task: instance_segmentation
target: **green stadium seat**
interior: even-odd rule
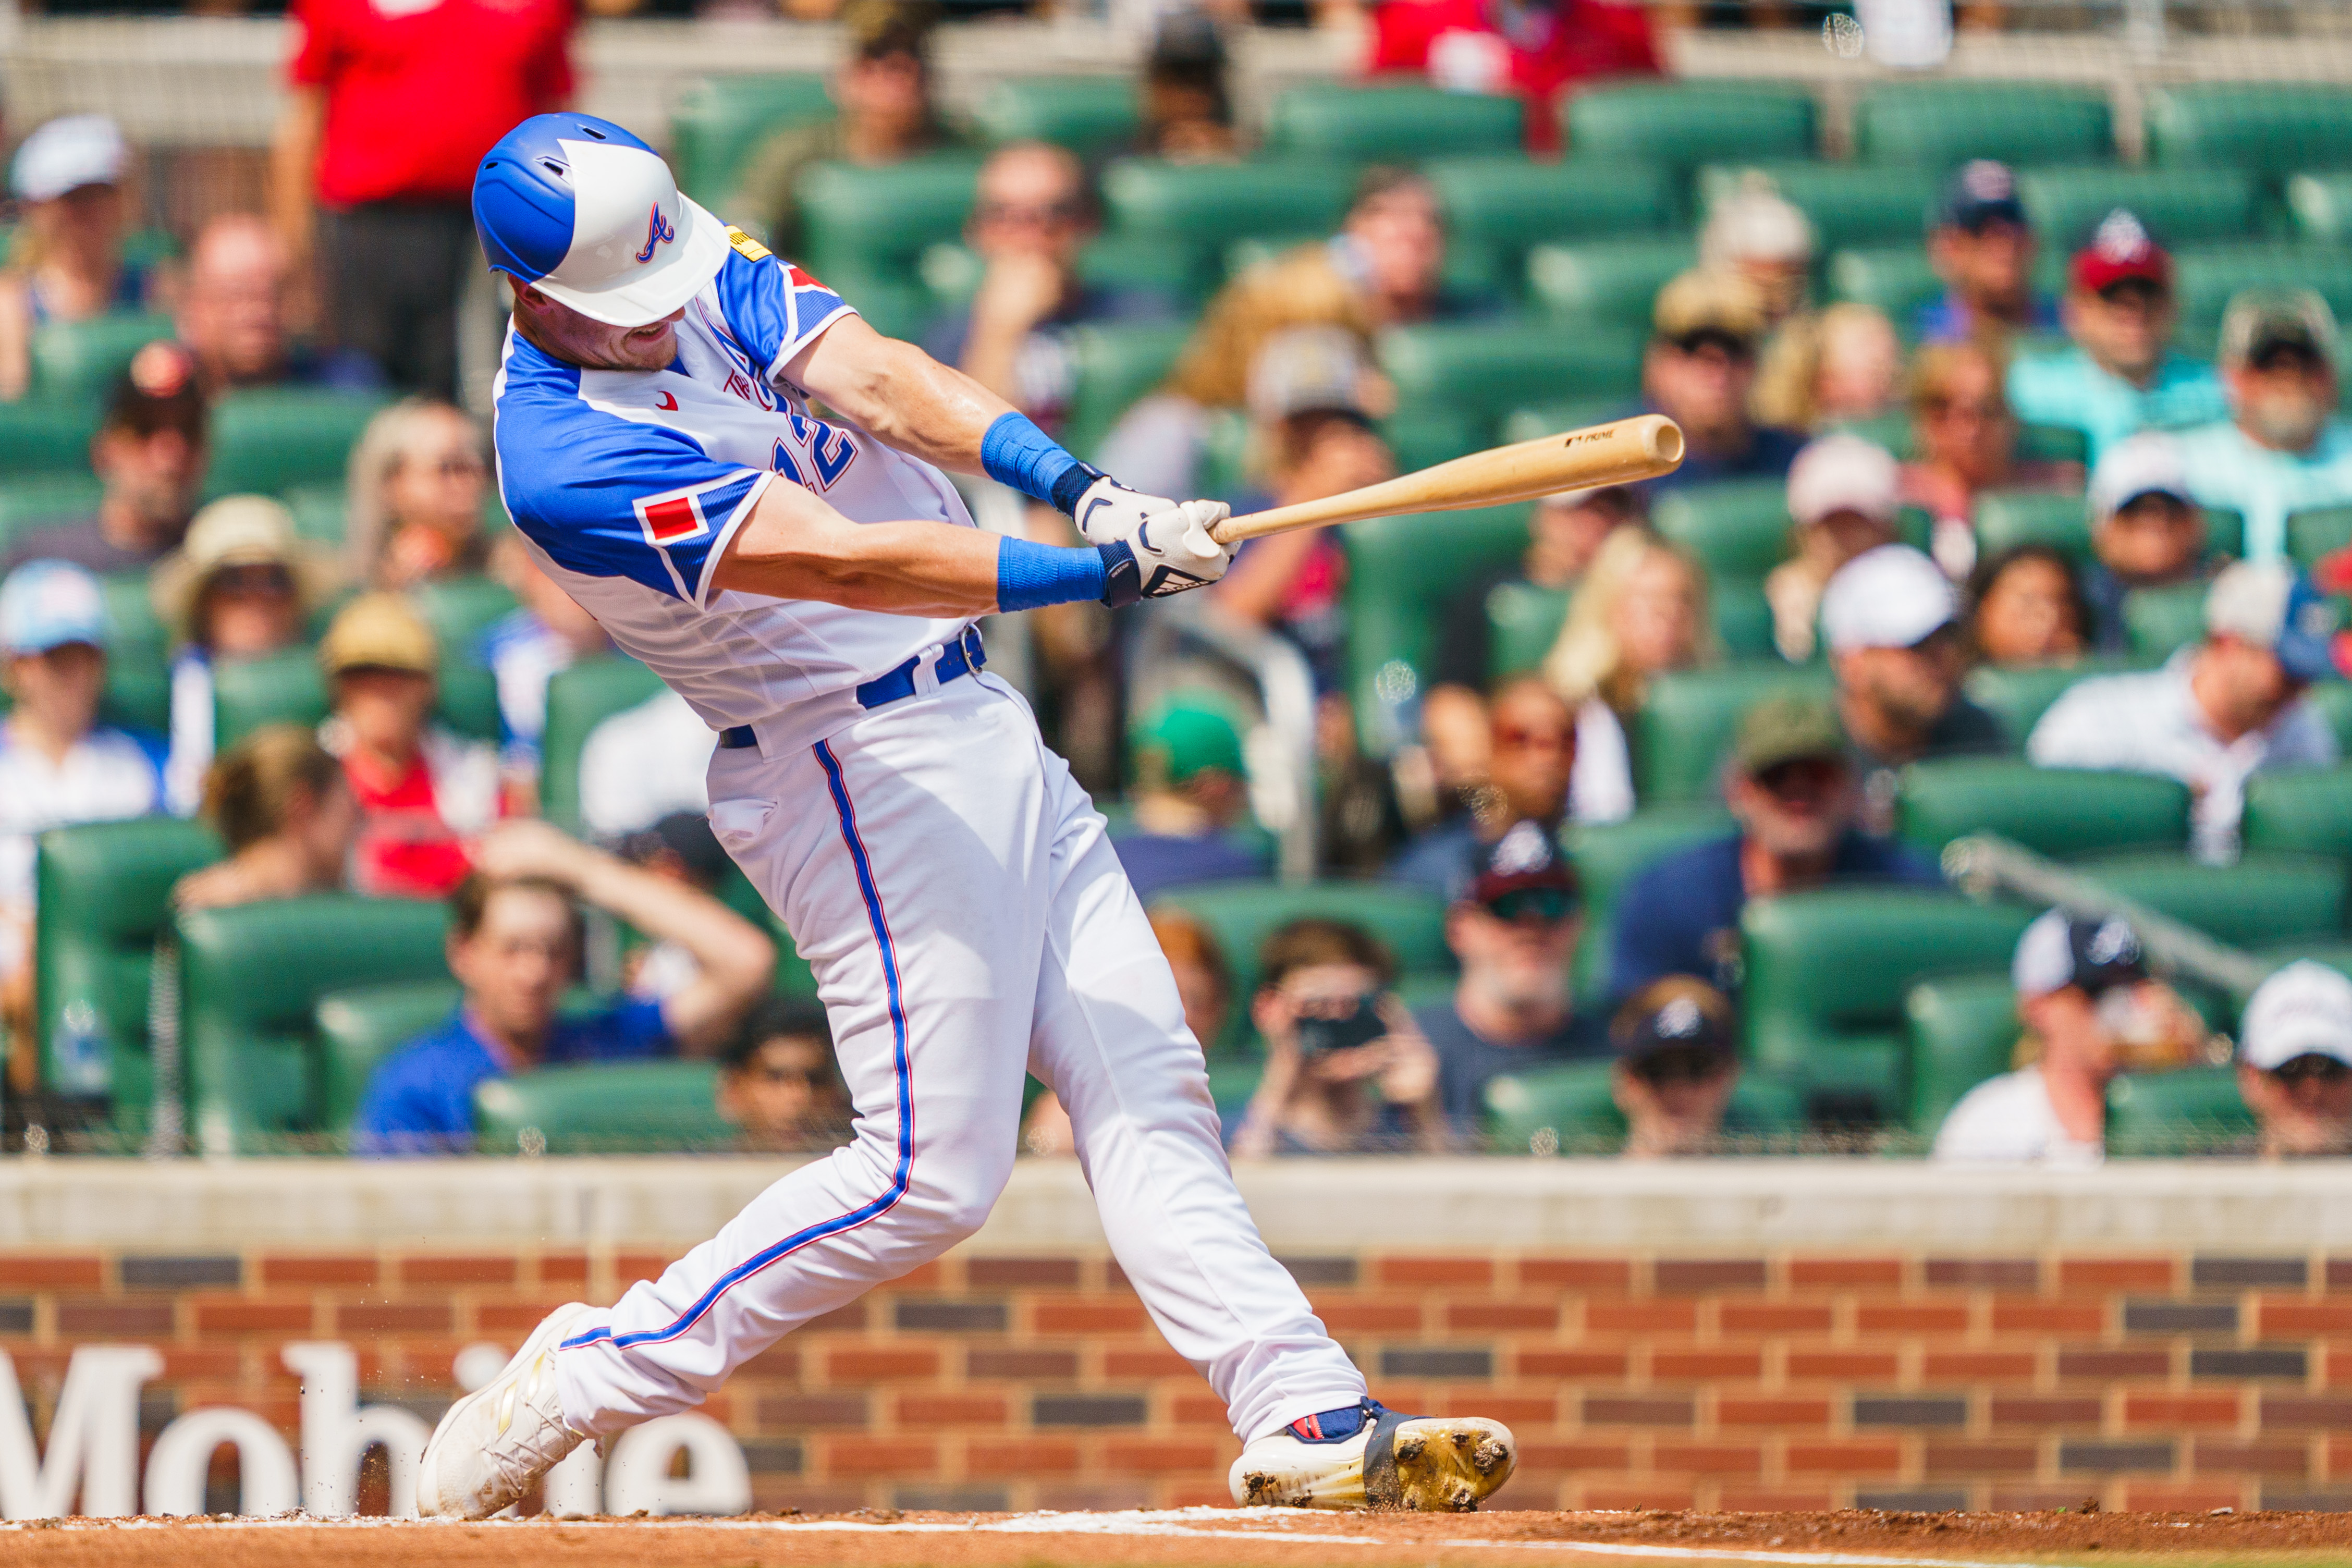
[[[2345,930],[2346,869],[2343,861],[2310,854],[2248,854],[2235,866],[2205,865],[2174,854],[2127,852],[2080,861],[2075,873],[2113,892],[2195,927],[2225,944],[2245,946],[2273,943],[2300,936],[2336,933]]]
[[[2247,1139],[2258,1130],[2258,1122],[2239,1094],[2233,1067],[2182,1068],[2174,1072],[2123,1075],[2110,1084],[2105,1143],[2109,1154],[2123,1157],[2157,1157],[2204,1152],[2217,1145]]]
[[[1758,701],[1786,690],[1828,699],[1832,685],[1826,666],[1793,667],[1774,658],[1654,677],[1643,707],[1636,716],[1630,734],[1637,796],[1645,809],[1658,804],[1710,800],[1717,793],[1719,767],[1732,742],[1740,717]]]
[[[175,921],[181,946],[183,1046],[191,1129],[205,1152],[257,1152],[326,1130],[316,1011],[320,997],[358,985],[443,977],[446,907],[438,901],[364,899],[326,895],[183,913]]]
[[[2015,456],[2021,461],[2065,462],[2088,467],[2088,442],[2086,433],[2074,427],[2021,423]]]
[[[501,739],[501,718],[496,678],[489,667],[463,653],[442,658],[437,677],[438,689],[436,716],[439,722],[458,737],[494,743]]]
[[[1974,158],[1991,158],[2020,165],[2089,163],[2111,159],[2115,155],[2112,113],[2103,91],[2015,82],[1908,80],[1867,90],[1853,110],[1853,133],[1855,159],[1862,163],[1909,164],[1942,171]]]
[[[2200,582],[2174,585],[2135,589],[2126,593],[2123,606],[2127,637],[2134,658],[2147,663],[2159,663],[2179,648],[2202,638],[2205,629],[2204,606],[2208,587]]]
[[[1141,114],[1134,81],[1118,76],[1057,76],[1000,79],[990,85],[972,110],[972,123],[990,142],[1045,141],[1084,153],[1097,153],[1132,141],[1140,131]]]
[[[146,573],[109,574],[99,580],[107,619],[107,646],[110,656],[163,662],[169,649],[170,635],[155,609]]]
[[[1433,514],[1417,514],[1344,525],[1349,572],[1346,588],[1347,689],[1353,698],[1361,744],[1373,755],[1386,755],[1412,736],[1405,729],[1405,712],[1427,684],[1443,612],[1458,590],[1480,574],[1516,563],[1527,549],[1528,508],[1525,504]]]
[[[1598,396],[1622,393],[1630,399],[1639,388],[1642,335],[1559,325],[1465,323],[1398,327],[1381,332],[1377,346],[1380,363],[1396,387],[1399,417],[1425,414],[1463,414],[1492,432],[1513,407],[1536,400],[1567,395]]]
[[[2042,245],[2069,254],[2084,243],[2109,211],[2127,207],[2168,247],[2198,241],[2241,239],[2257,231],[2257,188],[2252,177],[2235,168],[2188,169],[2130,168],[2104,164],[2090,167],[2039,168],[2021,171],[2017,177],[2018,192]]]
[[[862,318],[880,334],[909,340],[921,336],[940,313],[929,289],[921,283],[918,263],[891,258],[866,265],[848,263],[824,268],[821,280],[856,308]]]
[[[215,746],[224,751],[254,730],[271,723],[319,724],[330,711],[327,689],[313,651],[299,647],[275,654],[246,658],[216,660],[214,669]]]
[[[837,162],[814,164],[803,177],[797,197],[804,233],[805,264],[813,273],[847,292],[846,278],[867,283],[911,272],[927,247],[958,238],[969,216],[979,163],[973,154],[950,152],[876,167]]]
[[[157,940],[169,921],[171,888],[181,877],[221,858],[222,846],[203,825],[165,816],[53,829],[38,837],[36,852],[35,1016],[41,1050],[41,1079],[50,1089],[75,1095],[110,1095],[115,1127],[134,1135],[146,1127],[153,1089],[148,1039],[151,970]],[[100,1052],[62,1048],[68,1032],[103,1042]]]
[[[348,492],[341,483],[295,486],[284,491],[279,498],[293,514],[297,532],[301,538],[340,549],[344,543],[347,528]]]
[[[172,318],[163,314],[111,313],[83,321],[51,321],[35,330],[31,342],[32,395],[44,405],[101,407],[139,349],[150,342],[173,337],[176,329]]]
[[[0,475],[55,474],[79,478],[88,474],[89,444],[100,422],[96,409],[71,403],[55,403],[28,397],[15,403],[0,405]]]
[[[2244,519],[2242,513],[2234,509],[2207,506],[2203,510],[2207,530],[2207,554],[2209,558],[2219,556],[2240,558],[2243,557]]]
[[[2299,173],[2288,178],[2285,194],[2295,233],[2309,242],[2340,245],[2352,238],[2352,173]]]
[[[1980,558],[1989,559],[2012,548],[2028,543],[2048,545],[2060,549],[2081,563],[2091,558],[2090,531],[2083,495],[2051,490],[1994,490],[1979,496],[1974,519]]]
[[[1528,250],[1527,266],[1528,289],[1538,308],[1555,318],[1583,322],[1605,322],[1650,331],[1655,295],[1672,279],[1697,264],[1696,238],[1688,234],[1585,240],[1570,244],[1540,244]]]
[[[1891,1120],[1909,1110],[1912,1101],[1905,1057],[1904,1003],[1912,984],[1933,974],[2006,968],[2021,931],[2037,911],[2021,904],[1978,904],[1953,895],[1913,889],[1854,889],[1798,892],[1750,902],[1742,913],[1745,1024],[1749,1058],[1803,1089],[1817,1120]]]
[[[1764,163],[1738,161],[1706,166],[1697,174],[1701,211],[1708,212],[1757,180],[1804,212],[1815,228],[1817,255],[1850,247],[1918,243],[1937,195],[1939,182],[1933,171],[1900,166],[1874,166],[1820,161]]]
[[[1313,81],[1287,89],[1274,100],[1265,128],[1265,147],[1271,156],[1345,163],[1417,163],[1435,149],[1448,153],[1517,153],[1523,141],[1527,108],[1517,96],[1450,91],[1428,85]]]
[[[2309,509],[2289,514],[2286,522],[2286,547],[2289,557],[2298,564],[2309,569],[2324,557],[2352,546],[2352,505]]]
[[[1145,238],[1189,251],[1205,260],[1220,256],[1230,242],[1255,236],[1329,234],[1342,218],[1352,191],[1353,171],[1339,163],[1295,160],[1267,160],[1237,164],[1179,163],[1158,160],[1121,159],[1110,163],[1100,182],[1111,232]]]
[[[2011,1070],[2021,1031],[2012,984],[2006,973],[1944,976],[1916,984],[1904,994],[1903,1012],[1911,1077],[1908,1122],[1913,1131],[1931,1138],[1955,1104],[1975,1085]]]
[[[1627,1126],[1614,1101],[1611,1086],[1612,1065],[1607,1061],[1569,1064],[1492,1079],[1486,1091],[1486,1109],[1493,1149],[1501,1153],[1612,1154],[1622,1147]],[[1752,1069],[1745,1070],[1726,1108],[1723,1134],[1728,1141],[1785,1139],[1803,1131],[1805,1109],[1796,1092]]]
[[[2265,81],[2258,83],[2204,83],[2159,86],[2148,89],[2143,108],[2147,162],[2161,166],[2232,167],[2273,180],[2295,169],[2352,166],[2352,92],[2336,86]]]
[[[721,1149],[732,1144],[737,1130],[719,1114],[716,1104],[717,1066],[713,1062],[667,1060],[545,1068],[509,1078],[487,1079],[474,1091],[478,1146],[486,1152],[646,1152]]]
[[[1606,423],[1629,414],[1629,401],[1618,396],[1597,398],[1575,398],[1526,405],[1511,411],[1503,420],[1498,437],[1501,442],[1514,443]]]
[[[512,592],[495,578],[478,574],[425,582],[409,592],[410,602],[431,626],[439,643],[443,661],[473,658],[482,637],[497,623],[520,606]]]
[[[542,813],[557,825],[575,832],[581,830],[579,773],[582,752],[594,726],[606,718],[646,702],[665,689],[658,677],[635,659],[614,654],[583,659],[553,676],[549,684],[546,725],[542,737],[541,801]]]
[[[1083,327],[1072,334],[1070,350],[1076,374],[1063,439],[1071,451],[1089,454],[1132,404],[1159,387],[1172,371],[1192,331],[1186,324],[1152,324]]]
[[[2208,353],[2216,340],[2221,317],[2230,298],[2242,289],[2308,288],[2323,296],[2340,320],[2352,316],[2352,254],[2337,247],[2250,241],[2184,247],[2176,251],[2176,292],[2181,314],[2178,340]]]
[[[2352,681],[2320,682],[2310,689],[2305,700],[2329,727],[2336,737],[2340,752],[2352,756]]]
[[[1561,845],[1577,871],[1584,909],[1584,927],[1575,955],[1576,991],[1580,1001],[1596,1005],[1609,997],[1615,906],[1625,885],[1638,872],[1665,856],[1706,839],[1722,837],[1735,830],[1736,823],[1717,803],[1646,806],[1628,818],[1608,824],[1568,824],[1561,832]]]
[[[670,160],[682,191],[707,207],[722,210],[734,193],[735,182],[745,161],[772,132],[832,118],[835,112],[824,77],[814,72],[768,75],[730,75],[708,78],[688,87],[672,111]]]
[[[1704,164],[1737,159],[1805,159],[1815,153],[1817,115],[1813,97],[1801,87],[1685,79],[1671,82],[1603,83],[1564,96],[1559,116],[1571,161],[1602,164],[1653,164],[1684,175]]]
[[[2241,839],[2247,852],[2282,851],[2352,859],[2352,764],[2325,769],[2301,769],[2255,773],[2247,781]]]
[[[1776,656],[1774,613],[1760,578],[1729,577],[1712,582],[1708,590],[1712,624],[1727,658],[1740,661],[1766,659]]]
[[[1192,307],[1206,300],[1213,280],[1202,274],[1192,258],[1157,241],[1130,236],[1099,236],[1080,252],[1076,267],[1083,282],[1097,288],[1136,290],[1157,294]],[[981,272],[975,268],[971,280],[976,289]]]
[[[1197,884],[1167,891],[1154,900],[1154,907],[1174,907],[1202,921],[1216,938],[1232,976],[1234,1005],[1225,1040],[1211,1049],[1241,1047],[1251,1032],[1246,1014],[1258,984],[1260,950],[1272,932],[1294,921],[1311,917],[1349,921],[1363,928],[1387,946],[1401,975],[1445,974],[1454,970],[1454,961],[1444,940],[1444,909],[1440,899],[1417,889],[1365,882],[1329,881],[1289,886],[1257,881]]]
[[[100,482],[89,474],[42,473],[10,478],[0,489],[0,549],[18,533],[35,527],[87,516],[94,511],[103,492]]]
[[[1694,554],[1712,576],[1759,578],[1790,555],[1791,522],[1786,507],[1786,483],[1780,479],[1720,480],[1675,488],[1655,497],[1650,521],[1660,535]]]
[[[264,388],[230,392],[215,401],[211,415],[211,458],[205,487],[209,497],[247,492],[275,493],[293,486],[338,481],[343,477],[349,455],[369,421],[390,401],[384,395],[307,388]]]
[[[1853,247],[1833,252],[1826,271],[1832,298],[1871,305],[1886,314],[1904,333],[1919,310],[1940,297],[1945,289],[1922,247],[1916,243],[1899,247]]]
[[[1664,229],[1675,217],[1675,195],[1666,175],[1654,169],[1535,163],[1517,154],[1448,157],[1423,165],[1447,213],[1449,230],[1447,277],[1451,286],[1469,290],[1515,295],[1525,289],[1527,255],[1534,246],[1548,242],[1615,237]]]
[[[445,1022],[457,1009],[463,994],[456,982],[445,976],[341,990],[320,996],[314,1009],[314,1024],[321,1046],[320,1110],[321,1128],[331,1132],[347,1132],[375,1067],[396,1049]]]
[[[2189,792],[2179,781],[2148,774],[2039,767],[2016,758],[1964,757],[1916,763],[1904,769],[1896,808],[1898,835],[1932,855],[1957,837],[1980,832],[1995,834],[2043,855],[2064,858],[2130,847],[2161,847],[2178,850],[2186,843]]]
[[[168,738],[171,699],[171,671],[160,658],[110,656],[100,714],[107,722],[156,738]]]
[[[1565,590],[1547,589],[1525,583],[1512,582],[1499,584],[1488,594],[1485,605],[1488,635],[1488,677],[1490,683],[1538,668],[1556,640],[1568,611],[1569,593]]]

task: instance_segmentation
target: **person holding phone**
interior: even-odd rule
[[[1358,926],[1332,920],[1303,919],[1276,930],[1260,953],[1261,978],[1251,1014],[1268,1052],[1265,1071],[1228,1144],[1234,1158],[1446,1150],[1450,1141],[1436,1098],[1438,1066],[1435,1053],[1389,987],[1394,976],[1393,959],[1379,942]]]

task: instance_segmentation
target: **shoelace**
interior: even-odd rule
[[[530,1398],[549,1370],[551,1358],[544,1352],[501,1394],[499,1411],[500,1431],[491,1445],[488,1457],[503,1488],[518,1497],[534,1479],[561,1459],[575,1439],[558,1415],[551,1417],[541,1412]],[[518,1405],[530,1415],[529,1422],[519,1426],[515,1421]]]

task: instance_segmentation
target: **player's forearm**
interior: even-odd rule
[[[867,332],[859,337],[855,355],[825,355],[810,365],[824,382],[809,389],[847,419],[891,447],[939,467],[968,474],[982,473],[982,444],[992,423],[1014,410],[1008,401],[971,376],[931,358],[917,346]],[[827,340],[853,323],[845,322],[826,333]]]

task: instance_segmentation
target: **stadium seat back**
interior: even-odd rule
[[[1070,449],[1082,455],[1090,453],[1132,404],[1156,389],[1171,373],[1191,334],[1191,328],[1179,322],[1083,327],[1072,335],[1071,351],[1076,374],[1063,439]]]
[[[2112,114],[2104,92],[2014,82],[1968,81],[1902,82],[1868,90],[1854,108],[1853,131],[1855,158],[1863,163],[1908,164],[1941,171],[1975,158],[1996,158],[2017,166],[2101,162],[2115,156]]]
[[[276,722],[315,726],[329,714],[329,699],[324,679],[311,649],[297,647],[248,658],[221,658],[214,662],[215,746],[224,751],[255,729]]]
[[[581,826],[580,768],[582,754],[591,732],[601,721],[646,701],[665,689],[659,678],[637,660],[614,654],[583,659],[553,676],[548,689],[546,726],[542,735],[541,809],[549,819],[575,833]]]
[[[979,161],[971,153],[950,152],[876,167],[838,162],[816,163],[802,177],[798,196],[809,269],[863,307],[864,300],[843,279],[909,271],[928,246],[956,240],[963,229],[971,204]]]
[[[487,1079],[475,1091],[475,1126],[479,1147],[486,1152],[640,1152],[721,1148],[732,1142],[737,1130],[720,1116],[716,1106],[717,1065],[708,1061],[661,1060],[542,1068],[513,1077]]]
[[[1710,584],[1708,595],[1712,624],[1727,658],[1741,661],[1766,659],[1776,656],[1774,613],[1760,578],[1726,577]]]
[[[1570,160],[1608,165],[1628,163],[1656,164],[1684,174],[1704,164],[1738,159],[1804,159],[1814,155],[1817,112],[1812,96],[1801,88],[1729,81],[1685,79],[1670,82],[1602,83],[1563,97],[1560,117]]]
[[[29,350],[32,374],[31,395],[46,406],[101,407],[140,347],[174,336],[175,325],[171,316],[158,313],[110,313],[81,321],[50,321],[33,331]]]
[[[2208,586],[2200,582],[2172,585],[2128,590],[2122,604],[2126,634],[2133,658],[2148,664],[2160,663],[2179,648],[2201,639],[2205,632],[2204,607]]]
[[[1425,163],[1422,171],[1438,192],[1448,219],[1448,277],[1458,286],[1515,295],[1524,290],[1527,255],[1536,244],[1614,237],[1663,230],[1674,221],[1677,210],[1672,184],[1664,171],[1634,165],[1597,166],[1573,163],[1542,163],[1515,153],[1448,157]]]
[[[2352,316],[2352,255],[2336,247],[2249,240],[2183,247],[2176,252],[2176,293],[2180,312],[2178,340],[2208,355],[2217,341],[2221,321],[2231,297],[2249,289],[2309,289],[2320,294],[2340,320]]]
[[[1527,287],[1538,310],[1556,319],[1582,323],[1604,323],[1647,332],[1652,323],[1654,297],[1670,279],[1697,265],[1696,239],[1690,235],[1642,235],[1534,245],[1527,256]],[[1555,384],[1539,395],[1558,397],[1565,389],[1590,396],[1585,389]]]
[[[1539,668],[1556,640],[1565,619],[1570,595],[1566,590],[1542,588],[1530,584],[1513,582],[1499,584],[1488,593],[1485,603],[1489,654],[1487,675],[1490,682]]]
[[[1651,522],[1659,534],[1694,554],[1712,578],[1760,578],[1790,555],[1791,521],[1787,510],[1785,482],[1779,479],[1739,479],[1687,485],[1663,491],[1653,502]]]
[[[1911,985],[1902,1003],[1912,1082],[1907,1121],[1914,1132],[1932,1137],[1956,1103],[1977,1084],[2011,1070],[2021,1030],[2013,988],[2006,972],[1938,977]]]
[[[2291,175],[2286,184],[2286,200],[2296,234],[2308,242],[2339,245],[2352,239],[2352,173],[2306,172]]]
[[[2084,498],[2081,494],[2044,490],[1994,490],[1981,494],[1974,513],[1980,558],[1987,560],[2022,544],[2042,544],[2059,549],[2080,563],[2091,558],[2091,539]]]
[[[2308,935],[2336,933],[2343,930],[2347,891],[2345,862],[2314,854],[2250,853],[2234,865],[2207,865],[2179,855],[2136,851],[2088,858],[2074,868],[2078,874],[2102,888],[2199,929],[2226,945],[2256,946]]]
[[[1793,667],[1773,658],[1666,674],[1654,678],[1630,734],[1638,798],[1645,808],[1657,804],[1710,800],[1717,795],[1719,766],[1731,747],[1740,717],[1758,701],[1787,690],[1828,700],[1833,688],[1826,666]]]
[[[1697,843],[1730,835],[1737,824],[1717,803],[1693,803],[1646,807],[1616,823],[1570,823],[1561,833],[1561,844],[1577,872],[1583,904],[1584,926],[1574,959],[1576,991],[1580,1000],[1597,1005],[1610,996],[1615,913],[1623,889],[1637,874],[1663,858]]]
[[[1416,514],[1344,525],[1349,571],[1344,595],[1349,626],[1345,668],[1363,743],[1373,754],[1385,755],[1404,740],[1403,712],[1428,683],[1444,611],[1455,594],[1480,574],[1515,563],[1527,549],[1528,507],[1521,504],[1434,514]]]
[[[1832,298],[1871,305],[1885,314],[1906,337],[1913,319],[1921,309],[1942,296],[1945,289],[1921,245],[1916,244],[1887,247],[1852,247],[1832,252],[1826,268]]]
[[[88,478],[88,447],[97,429],[100,416],[95,409],[78,403],[41,401],[29,397],[0,406],[0,475],[57,475],[74,478]],[[0,544],[5,544],[5,533],[0,533]]]
[[[1427,411],[1468,413],[1495,428],[1512,408],[1570,386],[1599,395],[1620,391],[1630,399],[1638,391],[1643,337],[1639,332],[1552,325],[1419,324],[1382,331],[1377,344],[1381,365],[1395,384],[1400,416]]]
[[[2258,1131],[2258,1122],[2240,1096],[2233,1067],[2190,1068],[2171,1072],[2122,1075],[2109,1086],[2105,1142],[2109,1154],[2124,1157],[2158,1157],[2204,1152],[2216,1143],[2246,1139]]]
[[[520,607],[514,594],[497,579],[482,574],[421,583],[407,592],[410,602],[435,631],[443,660],[478,658],[482,637],[501,619]]]
[[[324,895],[182,913],[175,921],[181,946],[182,1040],[190,1128],[206,1151],[258,1151],[284,1138],[326,1131],[316,1006],[330,993],[385,982],[446,977],[443,951],[448,912],[442,902]]]
[[[1489,1137],[1496,1152],[1514,1154],[1610,1154],[1621,1149],[1627,1125],[1610,1088],[1612,1069],[1609,1062],[1579,1062],[1501,1077],[1489,1081],[1485,1097]],[[1802,1099],[1785,1085],[1750,1068],[1744,1070],[1726,1109],[1723,1131],[1726,1139],[1786,1137],[1803,1131]]]
[[[2259,83],[2189,83],[2154,87],[2147,91],[2143,110],[2147,160],[2159,166],[2231,167],[2273,178],[2297,168],[2352,167],[2352,92],[2336,86],[2266,81]]]
[[[1213,254],[1231,241],[1259,235],[1328,234],[1337,227],[1351,195],[1355,173],[1344,164],[1318,161],[1270,159],[1236,164],[1183,163],[1148,159],[1120,159],[1108,165],[1102,177],[1102,188],[1111,232],[1141,236]]]
[[[1423,84],[1314,81],[1289,88],[1274,100],[1265,130],[1265,149],[1275,157],[1359,163],[1418,163],[1437,149],[1449,153],[1517,153],[1522,142],[1527,109],[1517,95],[1452,91]]]
[[[222,845],[210,829],[200,824],[165,816],[51,829],[38,837],[36,849],[35,1018],[41,1047],[41,1077],[47,1088],[72,1095],[110,1095],[115,1126],[130,1133],[144,1131],[152,1101],[152,1073],[148,1028],[152,964],[157,939],[169,922],[171,888],[182,877],[221,858]],[[68,1037],[100,1042],[97,1048],[73,1045]]]
[[[2307,570],[2326,556],[2352,547],[2352,505],[2300,510],[2286,518],[2286,549],[2292,560]]]
[[[1902,771],[1896,816],[1898,835],[1932,856],[1954,839],[1973,833],[1992,833],[2045,856],[2063,858],[2137,847],[2179,849],[2186,841],[2189,792],[2179,781],[2150,774],[2040,767],[2016,758],[1959,757],[1911,763]]]
[[[1701,211],[1707,212],[1751,184],[1763,184],[1804,212],[1814,227],[1817,256],[1853,246],[1917,245],[1937,194],[1938,181],[1933,171],[1904,166],[1875,166],[1821,161],[1763,163],[1738,159],[1699,170],[1697,184]]]
[[[2022,929],[2037,911],[2022,904],[1979,904],[1950,894],[1912,889],[1834,888],[1749,901],[1741,919],[1745,967],[1745,1025],[1750,1058],[1803,1088],[1819,1116],[1888,1120],[1906,1113],[1912,1102],[1904,1053],[1904,1001],[1912,984],[1932,974],[2006,968]]]
[[[349,456],[369,421],[391,400],[382,393],[289,387],[248,389],[226,393],[214,403],[211,418],[211,457],[205,478],[205,494],[212,497],[249,492],[274,494],[290,487],[335,481],[343,478]]]
[[[463,997],[460,986],[446,977],[354,987],[321,995],[314,1009],[314,1026],[321,1046],[320,1083],[320,1125],[327,1131],[349,1131],[372,1073],[387,1056],[450,1018]]]
[[[2104,164],[2084,167],[2022,169],[2017,176],[2018,191],[2036,233],[2045,246],[2069,253],[2085,244],[2102,220],[2117,206],[2131,210],[2159,241],[2168,247],[2201,241],[2242,239],[2257,231],[2257,189],[2255,180],[2242,169],[2133,168]]]
[[[1981,666],[1965,677],[1963,690],[1969,699],[1996,717],[2011,746],[2021,749],[2036,722],[2067,689],[2081,679],[2145,668],[2138,660],[2109,658],[2091,658],[2073,665],[2029,667]]]
[[[1084,154],[1097,153],[1132,141],[1140,130],[1141,113],[1133,79],[1117,76],[1068,75],[1002,79],[992,83],[982,94],[971,115],[974,124],[991,142],[1000,144],[1020,141],[1045,141]]]
[[[445,658],[438,668],[436,720],[454,735],[467,740],[495,743],[502,739],[502,721],[496,676],[489,667],[470,657]]]
[[[2329,768],[2257,772],[2247,780],[2242,837],[2244,848],[2251,852],[2277,851],[2326,856],[2352,860],[2352,764]]]
[[[42,473],[13,477],[0,489],[0,547],[5,547],[15,535],[38,526],[86,517],[95,511],[102,494],[102,484],[91,474],[84,473]]]
[[[814,73],[713,76],[688,86],[672,110],[670,162],[684,193],[709,208],[724,211],[746,161],[772,133],[831,118],[835,111],[824,76]]]
[[[279,496],[293,515],[298,534],[304,539],[341,550],[347,533],[348,491],[341,483],[322,483],[292,487]]]

